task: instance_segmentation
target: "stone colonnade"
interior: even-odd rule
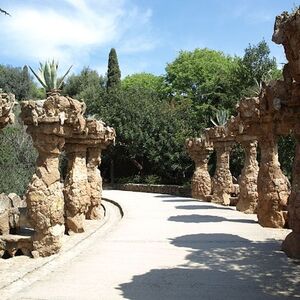
[[[286,177],[282,173],[278,159],[277,146],[277,141],[273,132],[272,128],[268,127],[268,123],[261,125],[258,120],[262,117],[262,111],[258,111],[258,107],[267,99],[247,98],[242,100],[237,107],[238,115],[230,119],[225,126],[216,126],[205,130],[206,136],[206,140],[210,141],[216,152],[217,157],[215,174],[212,180],[212,193],[211,197],[206,197],[212,202],[225,205],[230,205],[230,196],[233,188],[232,176],[229,169],[229,161],[231,148],[236,141],[244,148],[245,156],[244,166],[239,181],[239,191],[237,206],[237,210],[247,213],[257,213],[259,223],[263,226],[267,227],[282,228],[286,226],[287,220],[287,201],[289,193],[289,183]],[[259,142],[261,153],[260,169],[258,166],[257,157],[257,139]]]
[[[241,99],[237,107],[238,115],[230,119],[224,127],[227,136],[231,136],[237,141],[241,143],[245,150],[245,165],[240,180],[240,194],[237,209],[247,212],[257,212],[258,220],[262,226],[280,228],[289,226],[292,230],[283,243],[282,248],[289,257],[300,258],[300,151],[299,140],[300,132],[299,128],[300,108],[300,9],[290,14],[286,12],[276,18],[273,37],[275,43],[283,45],[288,62],[283,69],[283,80],[277,80],[267,83],[263,83],[259,97]],[[278,156],[277,137],[290,134],[294,136],[297,144],[293,167],[293,179],[290,193],[290,184],[281,171]],[[256,160],[256,141],[258,141],[261,157],[259,171]],[[220,174],[221,177],[227,177],[227,175]],[[212,131],[217,129],[208,129]]]
[[[28,132],[32,137],[33,143],[39,154],[37,161],[36,171],[26,193],[26,199],[28,210],[28,217],[35,232],[33,239],[33,249],[32,253],[34,257],[51,255],[58,252],[61,247],[61,239],[66,230],[70,232],[84,232],[84,220],[91,206],[95,206],[94,199],[92,205],[90,195],[91,185],[96,186],[100,192],[101,184],[100,175],[92,178],[99,181],[89,182],[88,176],[87,158],[90,138],[100,147],[104,147],[114,140],[115,134],[114,129],[104,126],[101,121],[87,120],[82,116],[85,110],[85,104],[69,97],[64,97],[57,94],[52,94],[46,100],[36,101],[25,101],[21,103],[21,116],[24,124],[28,126]],[[68,159],[68,170],[65,185],[60,181],[61,175],[59,169],[59,156],[64,149]],[[90,132],[90,123],[98,124],[99,131],[94,134]],[[98,195],[98,207],[102,196]],[[77,139],[83,142],[77,144]],[[92,165],[89,158],[88,165]],[[99,167],[95,165],[93,169]]]

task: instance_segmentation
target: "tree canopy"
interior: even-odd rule
[[[34,97],[39,94],[38,89],[34,83],[31,76],[29,74],[28,69],[25,65],[23,68],[19,67],[14,67],[10,66],[0,65],[0,88],[5,92],[10,92],[14,94],[17,100],[22,100],[27,99],[31,97]]]
[[[83,100],[87,105],[87,114],[92,115],[98,113],[100,107],[103,103],[103,98],[105,94],[106,84],[106,78],[98,74],[98,72],[87,67],[86,67],[77,75],[74,74],[68,77],[64,86],[63,91],[66,94],[77,99]]]

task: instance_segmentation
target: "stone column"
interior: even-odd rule
[[[86,219],[100,219],[101,217],[99,210],[101,202],[102,188],[102,179],[100,171],[98,167],[101,163],[101,149],[98,145],[97,147],[92,147],[88,148],[87,155],[87,176],[90,192],[90,201],[86,215]]]
[[[244,149],[245,153],[245,161],[244,165],[239,182],[240,192],[237,205],[236,204],[236,209],[242,212],[251,214],[255,213],[257,205],[258,198],[257,187],[257,181],[258,173],[259,169],[257,159],[257,141],[249,140],[247,141],[240,141],[240,143]]]
[[[79,233],[84,231],[84,225],[85,215],[88,209],[89,201],[89,190],[87,170],[86,164],[86,160],[87,146],[82,144],[68,143],[65,148],[66,153],[68,161],[68,168],[64,191],[65,199],[65,208],[66,226],[69,233],[74,232]]]
[[[281,171],[278,159],[278,153],[277,140],[270,130],[269,136],[265,135],[260,138],[259,143],[261,154],[261,159],[257,182],[258,196],[257,216],[259,224],[265,227],[282,228],[285,226],[287,217],[287,202],[289,194],[289,184],[288,180]]]
[[[191,183],[192,191],[192,197],[198,199],[202,200],[206,200],[206,198],[211,192],[211,179],[210,175],[208,171],[208,163],[209,155],[210,155],[212,151],[210,150],[203,149],[201,150],[193,153],[191,156],[195,163],[195,171],[193,175]]]
[[[233,184],[232,180],[232,176],[229,167],[229,161],[231,148],[233,143],[226,141],[214,141],[214,147],[216,151],[217,159],[216,171],[214,176],[212,180],[213,187],[212,202],[225,205],[230,205],[230,194]]]
[[[288,222],[289,226],[293,231],[287,236],[282,245],[282,249],[289,257],[296,258],[300,259],[300,135],[296,135],[296,141],[297,141],[294,161],[293,168],[293,179],[291,193],[289,197],[288,204]]]
[[[39,154],[37,161],[36,172],[33,176],[26,193],[26,199],[28,210],[28,214],[30,222],[35,230],[33,238],[33,249],[32,253],[34,257],[43,256],[48,256],[58,252],[61,247],[61,239],[64,233],[64,201],[62,185],[60,181],[59,164],[59,155],[64,144],[64,138],[54,135],[48,135],[40,132],[38,127],[29,126],[28,131],[31,135],[33,139],[33,143]]]

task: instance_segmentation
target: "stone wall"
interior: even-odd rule
[[[144,192],[153,193],[167,194],[186,197],[191,197],[191,189],[188,187],[179,186],[175,185],[159,185],[139,184],[128,183],[126,184],[114,184],[113,186],[109,185],[103,187],[108,189],[111,188],[128,191]]]

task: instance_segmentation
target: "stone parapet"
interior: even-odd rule
[[[191,197],[191,189],[188,187],[179,186],[175,185],[160,185],[144,184],[140,184],[129,183],[125,184],[114,184],[112,187],[115,189],[130,191],[143,192],[152,193],[167,194],[174,195],[178,196]],[[106,187],[109,188],[109,186]]]

